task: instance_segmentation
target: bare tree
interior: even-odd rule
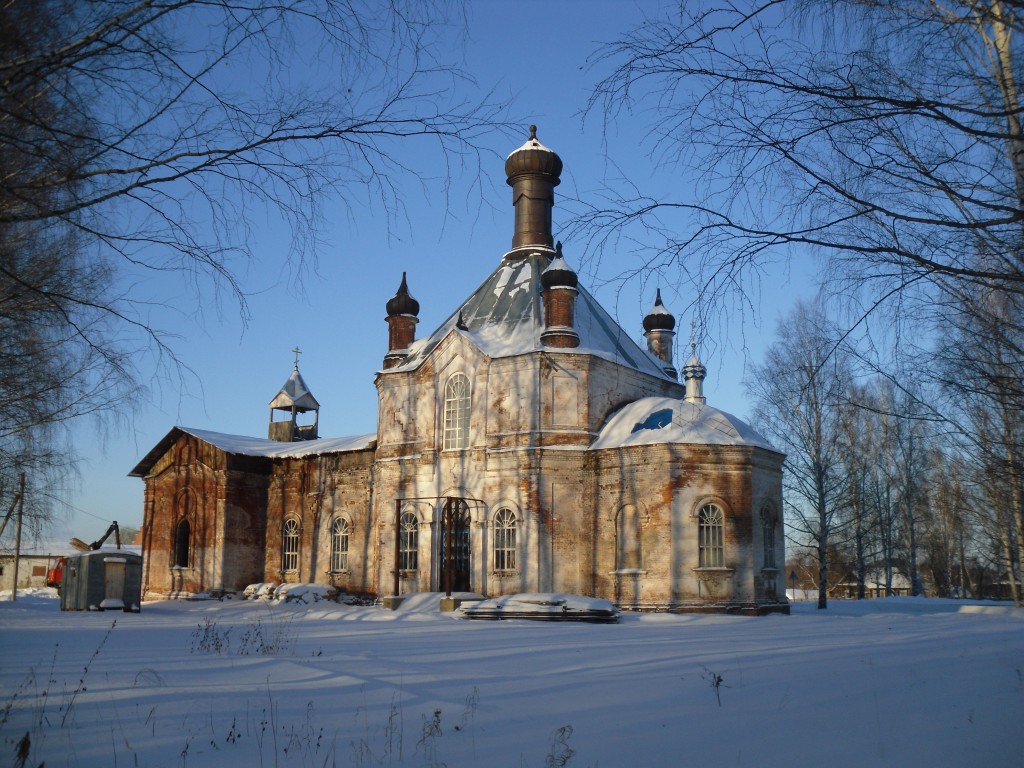
[[[399,221],[408,185],[425,189],[421,175],[446,167],[449,183],[457,174],[478,178],[482,137],[503,125],[501,107],[462,95],[472,81],[443,58],[461,23],[461,5],[447,0],[295,0],[243,3],[226,0],[9,0],[0,5],[0,476],[66,450],[53,431],[68,420],[122,408],[139,397],[142,356],[174,361],[167,335],[149,323],[144,296],[133,294],[127,273],[179,279],[194,293],[226,289],[245,315],[245,291],[238,278],[254,245],[247,221],[270,210],[292,228],[292,260],[314,256],[325,200],[336,200],[339,208],[372,205]],[[448,189],[442,170],[440,195]]]
[[[991,311],[988,296],[1018,303],[1024,295],[1024,130],[1022,126],[1020,34],[1024,31],[1024,4],[1010,0],[840,0],[830,3],[784,0],[725,2],[681,2],[604,47],[593,62],[601,73],[587,110],[610,126],[618,119],[649,119],[649,151],[660,168],[690,175],[668,195],[645,193],[646,184],[615,186],[602,204],[581,212],[575,226],[596,245],[627,242],[638,228],[648,246],[636,269],[676,273],[698,303],[714,305],[778,260],[798,256],[814,262],[829,295],[844,302],[846,331],[877,318],[887,333],[877,366],[888,365],[896,342],[916,353],[931,352],[931,339],[956,334],[955,318],[972,315],[1000,345],[978,344],[969,349],[980,378],[974,410],[934,410],[914,416],[948,420],[947,428],[989,457],[989,494],[1007,519],[1009,570],[1022,559],[1020,402],[1024,402],[1023,378],[1005,372],[1020,364],[1021,314]],[[896,496],[878,497],[883,537],[901,519],[910,563],[916,550],[916,518],[893,514]],[[903,511],[924,509],[930,494],[910,481],[927,474],[920,466],[896,485],[884,481],[876,492],[909,491],[917,501]],[[934,361],[920,354],[919,378],[939,378]],[[889,563],[900,541],[881,542]],[[919,465],[931,454],[915,447],[913,463]],[[898,390],[905,394],[906,382],[890,374]]]
[[[883,306],[902,312],[955,286],[981,283],[1019,294],[1024,288],[1024,142],[1018,86],[1021,64],[1013,42],[1024,26],[1024,7],[1021,3],[977,0],[843,0],[826,4],[784,0],[719,3],[684,2],[662,17],[653,17],[602,49],[593,64],[605,72],[590,100],[589,113],[608,121],[650,119],[650,152],[660,167],[696,174],[694,183],[675,184],[678,196],[647,196],[643,187],[617,186],[603,205],[581,213],[575,224],[596,243],[623,242],[634,227],[645,230],[645,240],[662,239],[644,253],[643,268],[677,272],[706,302],[743,283],[741,277],[795,252],[817,259],[833,290],[855,301],[857,317]]]
[[[1015,601],[1019,603],[1022,597],[1018,589],[1024,557],[1024,389],[1021,382],[1021,372],[1024,368],[1024,335],[1019,330],[1024,322],[1024,297],[995,289],[964,292],[944,305],[952,332],[935,354],[935,375],[946,396],[946,411],[956,428],[952,435],[955,447],[963,457],[983,504],[980,510],[1002,551],[1003,570]]]
[[[842,466],[843,430],[842,412],[849,400],[850,375],[844,355],[835,352],[837,333],[820,306],[800,303],[779,324],[776,341],[769,347],[763,363],[754,366],[748,379],[747,388],[756,401],[754,424],[787,454],[784,477],[784,490],[789,501],[787,520],[797,536],[813,543],[818,553],[818,608],[827,608],[829,554],[832,534],[842,525],[847,478]]]
[[[857,406],[866,399],[867,389],[851,384],[849,395],[852,407],[842,409],[840,415],[842,446],[840,455],[847,481],[848,507],[852,541],[852,551],[857,590],[857,599],[865,599],[868,567],[872,564],[871,536],[877,529],[877,519],[870,514],[869,490],[872,471],[871,452],[864,449],[874,442],[874,422],[870,410]]]

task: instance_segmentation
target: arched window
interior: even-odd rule
[[[415,571],[418,567],[418,522],[416,517],[413,513],[407,512],[401,515],[400,524],[399,567],[399,571]]]
[[[348,521],[339,517],[334,520],[331,527],[331,542],[330,571],[335,572],[347,571],[349,567],[348,557],[349,553],[349,535],[350,531]]]
[[[448,380],[445,389],[444,412],[444,427],[443,450],[455,450],[468,448],[469,442],[470,401],[470,387],[468,378],[463,374],[457,373]]]
[[[722,511],[719,507],[713,504],[706,504],[699,513],[699,567],[724,567],[724,519]]]
[[[299,539],[300,527],[298,521],[292,518],[288,518],[283,525],[282,548],[282,566],[284,571],[291,572],[298,570]]]
[[[507,508],[501,508],[496,514],[494,520],[494,571],[511,571],[517,568],[516,552],[516,531],[517,521],[514,512]]]
[[[189,565],[190,551],[190,539],[191,527],[188,519],[183,517],[178,523],[175,529],[174,544],[173,567],[180,568],[187,568]]]
[[[763,568],[776,568],[775,549],[776,523],[770,508],[766,507],[761,510],[763,546]]]
[[[634,505],[627,505],[619,511],[616,521],[616,541],[617,545],[616,564],[616,570],[635,570],[642,568],[642,555],[640,534],[641,530],[639,510]]]

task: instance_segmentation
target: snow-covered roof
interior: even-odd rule
[[[540,277],[555,254],[551,249],[531,247],[512,252],[469,298],[459,306],[445,322],[430,335],[413,343],[408,358],[389,371],[411,370],[417,368],[448,333],[452,332],[461,316],[466,330],[460,330],[474,345],[491,358],[509,357],[531,352],[591,354],[662,379],[673,380],[663,371],[663,363],[633,340],[584,288],[579,288],[575,303],[574,328],[579,335],[580,344],[577,348],[561,349],[544,347],[539,340],[544,328]]]
[[[736,417],[707,405],[666,397],[648,397],[626,405],[610,417],[591,446],[591,450],[639,445],[674,443],[684,444],[752,446],[778,452],[768,441],[751,427]]]
[[[377,436],[373,434],[292,442],[283,442],[262,438],[234,435],[193,428],[178,427],[183,431],[215,446],[228,453],[239,455],[260,456],[271,458],[293,458],[326,453],[344,452],[371,448]]]
[[[157,460],[182,433],[189,434],[222,450],[227,454],[271,458],[297,458],[314,455],[346,452],[373,449],[378,435],[372,434],[291,442],[283,442],[262,438],[227,434],[207,430],[175,426],[128,475],[143,477]]]
[[[531,126],[531,136],[523,145],[510,152],[506,159],[510,158],[520,152],[530,150],[537,150],[554,154],[553,150],[542,144],[536,137],[536,126]]]

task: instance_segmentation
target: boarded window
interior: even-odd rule
[[[764,508],[761,512],[763,539],[763,568],[776,568],[775,549],[776,525],[774,516],[769,508]]]
[[[617,547],[616,570],[634,570],[642,568],[641,530],[639,510],[634,505],[627,505],[618,512],[616,529]]]

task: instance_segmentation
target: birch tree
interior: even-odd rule
[[[846,483],[842,457],[844,438],[841,414],[848,401],[849,373],[845,357],[835,352],[837,333],[819,305],[798,303],[792,312],[779,322],[776,341],[768,348],[763,363],[754,366],[747,380],[747,390],[755,400],[754,424],[787,455],[784,470],[784,491],[788,500],[787,521],[797,536],[813,543],[818,555],[818,608],[827,608],[829,554],[833,535],[844,523],[843,503]]]
[[[696,286],[695,296],[706,304],[778,260],[798,254],[815,261],[830,290],[848,300],[853,322],[882,310],[912,319],[918,332],[923,322],[943,323],[930,309],[950,291],[981,285],[1019,295],[1024,291],[1024,140],[1021,125],[1019,36],[1024,28],[1024,4],[998,0],[843,0],[829,3],[783,0],[719,3],[680,1],[604,47],[593,62],[600,76],[587,112],[613,130],[617,120],[648,121],[648,150],[659,168],[687,176],[675,195],[646,195],[644,181],[637,181],[630,194],[610,192],[606,203],[581,213],[575,224],[596,243],[626,242],[635,229],[644,230],[644,265]]]
[[[297,268],[315,255],[327,200],[335,219],[367,204],[400,221],[405,195],[425,189],[423,177],[441,168],[440,196],[455,175],[476,177],[483,136],[503,126],[500,106],[470,97],[473,82],[446,59],[462,20],[460,4],[443,0],[297,0],[239,3],[228,0],[8,0],[0,5],[0,502],[4,476],[30,465],[30,484],[45,453],[66,466],[70,455],[57,433],[68,420],[127,411],[144,390],[146,360],[176,361],[170,334],[151,323],[147,297],[131,284],[140,278],[173,281],[179,293],[209,304],[226,292],[246,316],[245,288],[240,280],[255,247],[251,221],[275,217],[293,233],[289,257]]]

